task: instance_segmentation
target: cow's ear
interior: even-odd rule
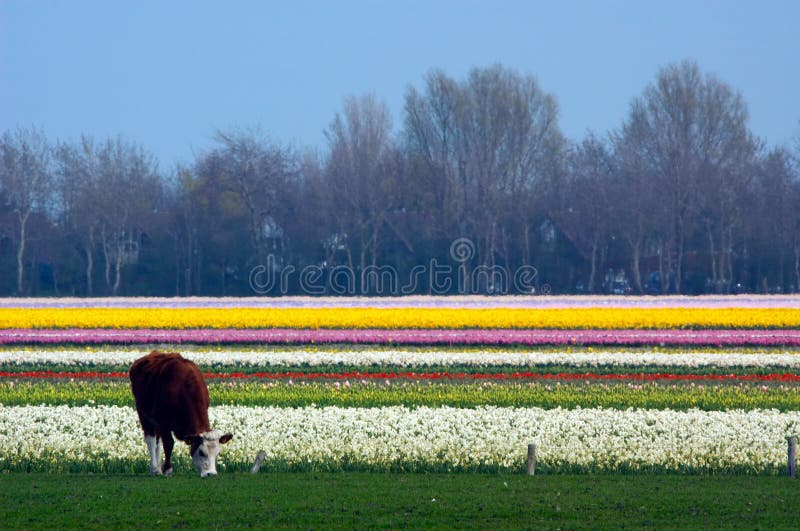
[[[232,440],[233,436],[231,433],[226,433],[220,437],[219,442],[220,444],[224,444]]]

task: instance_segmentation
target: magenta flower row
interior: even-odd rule
[[[402,330],[278,329],[195,329],[173,330],[149,329],[124,330],[106,329],[76,329],[58,330],[36,329],[0,329],[0,344],[149,344],[158,343],[181,344],[334,344],[339,343],[362,344],[437,345],[651,345],[746,346],[800,346],[800,329],[781,330],[545,330],[539,329],[521,330],[499,329],[471,330]]]

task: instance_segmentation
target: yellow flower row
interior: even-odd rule
[[[714,309],[692,308],[603,308],[547,309],[496,308],[492,309],[421,308],[326,308],[78,308],[0,309],[0,329],[27,328],[100,328],[123,329],[151,328],[162,329],[204,328],[219,329],[282,328],[403,329],[485,329],[489,328],[506,329],[663,329],[686,328],[800,328],[800,308],[730,308]]]

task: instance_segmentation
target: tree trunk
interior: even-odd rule
[[[357,275],[353,274],[357,278],[361,277],[366,267],[366,262],[368,250],[368,245],[366,241],[362,238],[360,251],[359,256],[359,270]],[[356,284],[356,288],[358,287]]]
[[[641,240],[631,244],[633,268],[634,283],[638,292],[638,293],[642,293],[643,289],[640,268]]]
[[[194,278],[199,277],[200,265],[200,254],[196,245],[197,239],[195,229],[187,227],[186,248],[186,260],[185,281],[185,296],[189,297],[195,292],[194,282]],[[197,290],[200,290],[199,285]]]
[[[496,246],[496,223],[494,220],[491,224],[490,236],[488,248],[488,265],[493,268],[496,264],[495,252]]]
[[[669,263],[669,257],[664,258],[666,257],[663,255],[667,254],[664,247],[663,241],[659,241],[658,248],[659,262],[660,288],[661,294],[666,294],[669,289],[668,266],[665,266],[665,261]]]
[[[716,248],[715,247],[713,233],[710,222],[706,222],[706,229],[708,240],[710,261],[711,261],[711,277],[713,288],[716,293],[717,289],[719,278],[717,268]]]
[[[726,236],[723,241],[724,245],[725,253],[724,252],[726,269],[725,274],[725,292],[730,294],[733,281],[732,249],[733,243],[732,227],[728,226]]]
[[[23,213],[19,211],[20,231],[20,239],[17,254],[17,294],[21,296],[23,294],[24,282],[24,257],[26,245],[26,228],[28,219],[30,214],[30,210],[28,210]]]
[[[378,245],[380,226],[379,224],[375,224],[373,227],[371,239],[371,265],[375,268],[377,265]]]
[[[226,274],[227,264],[226,260],[223,260],[221,266],[221,296],[226,296]]]
[[[84,246],[84,251],[86,258],[86,271],[85,269],[87,288],[87,296],[92,297],[93,295],[93,250],[94,244],[93,227],[89,227],[89,241]]]
[[[93,255],[91,247],[88,244],[84,249],[86,257],[86,271],[87,293],[89,297],[93,296],[93,283],[92,279],[93,275]]]
[[[684,253],[685,237],[685,232],[683,219],[681,216],[679,224],[678,240],[677,244],[676,270],[675,275],[676,283],[675,288],[676,294],[681,294],[683,290],[682,283],[682,277]]]
[[[104,230],[101,231],[102,244],[104,260],[104,275],[107,289],[111,289],[112,285],[111,280],[111,261],[109,253],[107,237]]]
[[[115,263],[115,275],[114,282],[112,290],[113,295],[117,296],[121,281],[121,272],[122,258],[123,254],[122,250],[118,248]]]
[[[524,250],[523,265],[527,266],[530,265],[530,253],[531,249],[530,240],[530,226],[527,222],[524,225]]]
[[[587,286],[587,293],[594,293],[594,286],[597,268],[598,239],[595,238],[592,244],[590,266],[590,273]]]
[[[181,247],[180,242],[180,238],[176,235],[173,236],[174,244],[175,274],[175,297],[180,297],[181,268],[180,249]]]

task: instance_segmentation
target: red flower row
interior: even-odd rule
[[[440,372],[428,373],[406,372],[386,372],[374,373],[357,371],[337,373],[309,372],[294,372],[222,373],[204,373],[205,378],[222,380],[231,379],[304,380],[393,380],[397,379],[416,380],[502,381],[530,380],[597,381],[724,381],[745,382],[749,381],[766,382],[800,382],[800,374],[782,373],[736,375],[738,374],[685,374],[663,373],[631,373],[609,374],[585,373],[540,373],[526,372],[504,373],[460,373]],[[59,379],[118,379],[127,378],[128,372],[77,371],[75,372],[39,371],[13,372],[1,371],[0,378]]]

